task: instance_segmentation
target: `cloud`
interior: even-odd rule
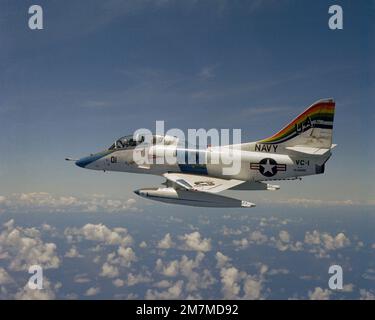
[[[133,249],[129,247],[125,248],[124,246],[119,246],[118,251],[117,249],[118,258],[114,258],[112,261],[112,262],[117,263],[122,266],[126,267],[130,267],[131,263],[137,261],[137,258]]]
[[[28,284],[27,284],[21,289],[16,293],[14,298],[17,300],[52,300],[56,298],[56,294],[55,291],[59,289],[61,285],[60,283],[59,283],[54,286],[51,283],[46,277],[43,277],[43,289],[39,290],[38,289],[34,290],[29,288]]]
[[[65,253],[64,257],[69,258],[83,258],[83,256],[79,253],[77,247],[75,246],[73,246]]]
[[[31,193],[25,193],[13,194],[9,196],[0,196],[0,213],[3,212],[31,213],[35,212],[50,213],[69,213],[86,212],[90,213],[101,212],[109,213],[132,212],[142,211],[135,206],[136,202],[135,200],[131,198],[126,200],[110,199],[99,195],[93,195],[84,199],[80,199],[72,196],[56,196],[46,192],[33,192]]]
[[[224,226],[222,230],[222,234],[225,236],[234,235],[241,235],[243,231],[240,229],[235,229],[229,228],[226,226]]]
[[[100,276],[104,277],[113,278],[118,277],[120,273],[120,267],[129,268],[133,262],[137,261],[137,258],[132,248],[120,245],[116,252],[108,253],[106,261],[102,266],[102,270],[101,271]]]
[[[77,274],[79,275],[75,275],[73,280],[75,284],[76,283],[87,283],[91,281],[87,275],[88,274]]]
[[[365,289],[360,289],[360,300],[375,300],[375,294],[372,292]]]
[[[99,287],[91,287],[85,292],[85,296],[91,297],[94,296],[98,295],[100,292],[101,291]]]
[[[211,250],[211,240],[207,238],[201,239],[201,234],[197,231],[196,231],[189,234],[185,234],[184,236],[180,236],[179,239],[184,241],[183,249],[188,250],[198,251],[207,252]]]
[[[217,263],[216,267],[219,268],[221,268],[225,266],[231,259],[227,256],[221,253],[222,252],[217,252],[215,256]]]
[[[233,244],[241,249],[245,249],[246,248],[251,244],[255,244],[260,245],[265,243],[268,241],[268,237],[260,231],[259,230],[255,230],[248,235],[248,237],[240,239],[241,240],[233,240]]]
[[[102,267],[102,272],[101,270],[100,276],[105,277],[111,278],[115,278],[115,277],[119,276],[119,270],[116,266],[112,265],[107,262],[105,262]]]
[[[148,275],[138,274],[129,273],[127,276],[127,281],[126,279],[125,284],[128,286],[133,286],[142,283],[146,283],[151,282],[152,278]]]
[[[271,269],[268,273],[268,275],[272,276],[277,275],[281,275],[279,274],[286,275],[290,273],[291,272],[287,269],[283,268],[278,268],[280,269],[274,268],[276,269]]]
[[[262,244],[266,242],[267,242],[268,238],[267,235],[264,234],[260,231],[256,230],[251,233],[249,237],[249,240],[251,243]]]
[[[300,241],[293,242],[292,243],[290,234],[285,230],[281,230],[279,233],[278,238],[271,237],[271,241],[273,241],[276,248],[281,251],[291,250],[292,251],[301,251],[303,247],[303,243]]]
[[[13,282],[13,280],[6,270],[4,268],[0,267],[0,285],[3,285],[8,284],[12,282]]]
[[[73,228],[67,228],[63,231],[69,243],[79,243],[84,240],[99,243],[94,249],[90,249],[96,252],[101,250],[103,245],[106,246],[117,246],[116,250],[107,254],[106,261],[102,264],[99,276],[107,278],[115,278],[119,276],[121,271],[120,268],[129,268],[137,259],[135,251],[129,246],[133,244],[133,237],[128,232],[127,228],[120,227],[110,228],[103,224],[91,224],[89,223],[80,228],[75,227]],[[100,256],[97,256],[94,260],[95,264],[100,262]]]
[[[160,291],[149,289],[147,291],[145,297],[145,299],[150,300],[157,300],[155,299],[162,300],[182,299],[183,286],[184,282],[182,280],[178,280],[180,281],[177,281],[166,290],[164,291]]]
[[[186,280],[186,291],[191,292],[195,291],[201,288],[207,288],[216,282],[211,273],[208,269],[200,270],[198,271],[201,263],[205,257],[205,254],[199,251],[194,259],[190,259],[185,255],[182,256],[180,260],[175,260],[168,262],[164,263],[160,257],[156,262],[156,266],[155,270],[161,274],[165,276],[170,278],[180,276],[184,277]]]
[[[170,233],[167,233],[164,237],[163,239],[162,239],[158,242],[157,247],[161,249],[169,249],[173,247],[174,246],[174,242],[172,240]]]
[[[199,78],[203,80],[207,80],[215,77],[215,70],[217,67],[217,65],[211,65],[207,66],[203,66],[198,75]]]
[[[119,288],[124,286],[125,285],[125,281],[119,278],[116,279],[112,281],[112,282],[114,286]]]
[[[139,245],[140,248],[147,248],[147,243],[144,241],[142,241]]]
[[[174,260],[164,265],[162,259],[159,258],[156,262],[156,270],[162,274],[168,277],[174,277],[178,275],[179,269],[179,264],[178,260]]]
[[[28,270],[29,266],[34,265],[39,265],[46,269],[54,268],[55,269],[60,266],[60,258],[58,257],[55,243],[47,243],[42,240],[41,233],[35,228],[25,228],[14,226],[14,220],[10,220],[4,224],[4,229],[0,234],[0,256],[9,261],[9,270],[19,271]]]
[[[338,233],[335,237],[326,232],[321,233],[317,230],[313,230],[312,232],[308,231],[305,234],[304,243],[312,247],[311,252],[315,253],[317,257],[328,257],[327,251],[331,251],[343,248],[350,245],[351,241],[344,233]]]
[[[272,204],[280,204],[293,206],[300,207],[320,207],[335,206],[333,207],[340,206],[353,206],[374,205],[373,201],[358,201],[349,199],[343,200],[328,200],[318,199],[298,198],[291,198],[287,199],[279,199],[270,201],[268,198],[265,202]]]
[[[244,299],[254,300],[258,300],[261,298],[262,286],[262,280],[255,277],[247,277],[245,280],[243,287],[244,293]]]
[[[128,232],[126,228],[118,227],[111,229],[105,225],[101,224],[92,224],[90,223],[85,225],[81,228],[66,228],[64,233],[67,238],[69,242],[79,242],[83,240],[93,241],[102,243],[106,245],[123,245],[125,246],[133,244],[133,238]]]
[[[331,296],[331,291],[327,289],[324,289],[324,291],[321,287],[317,287],[313,290],[315,291],[309,291],[308,296],[310,300],[329,300],[330,294]]]
[[[249,245],[249,241],[245,238],[243,238],[239,240],[233,240],[233,244],[238,247],[242,249],[244,249],[248,247]]]
[[[240,286],[238,282],[241,278],[238,269],[232,266],[231,267],[225,268],[225,267],[221,269],[220,273],[221,277],[222,288],[222,292],[224,296],[224,299],[236,299],[238,296],[240,292]]]
[[[237,267],[233,266],[228,262],[232,259],[217,251],[216,257],[217,263],[216,267],[220,269],[220,274],[222,287],[221,290],[224,299],[247,299],[252,300],[264,298],[262,294],[264,289],[263,284],[265,280],[265,276],[268,271],[268,266],[264,264],[257,264],[259,271],[257,274],[251,275],[244,271],[240,271]]]

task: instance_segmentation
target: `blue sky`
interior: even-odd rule
[[[247,192],[243,197],[258,204],[255,215],[262,215],[262,205],[275,215],[288,210],[306,211],[313,215],[316,209],[322,217],[326,210],[350,212],[354,215],[360,214],[364,226],[375,203],[373,181],[374,170],[372,161],[375,151],[372,143],[374,115],[372,108],[374,101],[374,2],[334,1],[344,9],[344,30],[333,31],[328,28],[328,8],[331,3],[326,1],[224,1],[177,1],[173,0],[105,1],[37,1],[44,9],[44,31],[32,31],[27,28],[28,7],[36,1],[14,1],[4,0],[0,16],[0,147],[3,151],[0,161],[0,217],[4,222],[19,214],[38,214],[34,221],[39,227],[45,220],[41,214],[56,212],[85,212],[84,218],[78,222],[68,217],[60,218],[71,227],[90,223],[90,218],[114,226],[103,212],[141,212],[147,215],[157,214],[200,215],[203,210],[152,204],[133,195],[132,190],[157,185],[163,180],[157,177],[85,171],[63,160],[67,156],[78,157],[109,147],[116,138],[143,127],[153,129],[157,120],[165,120],[167,128],[241,128],[243,141],[252,141],[271,135],[313,102],[321,98],[333,97],[336,101],[334,142],[338,144],[323,176],[308,177],[301,182],[281,182],[281,190],[274,193]],[[223,210],[210,211],[208,215],[223,214]],[[334,228],[328,231],[337,236],[341,229]],[[168,230],[162,230],[158,236],[163,237]],[[307,225],[306,230],[313,231],[312,226]],[[93,211],[95,216],[85,215]],[[199,218],[194,223],[199,227]]]
[[[196,2],[184,1],[90,1],[90,6],[83,1],[43,1],[45,30],[33,32],[27,28],[27,10],[29,2],[6,1],[2,19],[1,81],[2,93],[0,101],[2,137],[1,147],[8,151],[2,158],[2,193],[44,191],[82,193],[87,183],[87,179],[104,184],[104,188],[123,187],[125,176],[107,182],[103,175],[84,172],[61,161],[66,156],[78,157],[108,147],[116,138],[143,127],[153,129],[157,120],[165,120],[167,128],[241,128],[243,141],[255,140],[272,134],[310,104],[320,98],[333,97],[337,100],[334,139],[339,145],[327,168],[327,176],[311,179],[310,193],[316,198],[329,196],[333,199],[367,200],[372,196],[371,176],[360,172],[373,172],[370,160],[374,152],[368,141],[372,133],[371,105],[373,101],[371,70],[373,63],[370,45],[373,32],[370,24],[373,8],[370,3],[355,5],[351,2],[343,3],[345,18],[344,30],[334,32],[328,28],[328,9],[325,0],[311,4],[295,1]],[[134,176],[135,181],[145,182],[148,178]]]

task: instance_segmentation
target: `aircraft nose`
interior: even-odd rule
[[[99,152],[101,153],[92,154],[86,157],[84,157],[76,161],[75,164],[80,167],[83,168],[91,169],[92,168],[88,167],[89,165],[105,156],[107,154],[103,152]]]
[[[78,160],[75,162],[76,165],[82,168],[85,168],[85,166],[87,163],[87,161],[85,161],[85,158],[82,158]]]

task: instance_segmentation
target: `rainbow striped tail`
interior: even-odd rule
[[[332,147],[332,135],[335,107],[335,103],[333,99],[324,99],[318,101],[311,105],[311,106],[278,132],[270,137],[256,142],[262,144],[282,145],[284,147],[303,147],[329,149]]]

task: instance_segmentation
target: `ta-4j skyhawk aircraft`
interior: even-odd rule
[[[278,190],[279,186],[267,183],[270,181],[295,179],[304,176],[324,173],[325,164],[331,155],[331,149],[336,146],[332,144],[332,137],[335,103],[332,99],[324,99],[316,102],[277,133],[268,138],[253,142],[201,149],[180,146],[176,137],[168,135],[152,135],[148,137],[141,135],[133,135],[120,138],[107,150],[76,160],[68,158],[65,160],[73,160],[80,167],[93,170],[114,171],[160,175],[166,179],[162,187],[148,188],[134,191],[137,195],[154,200],[169,203],[193,206],[210,207],[255,207],[253,203],[217,194],[225,190]],[[239,169],[233,173],[223,173],[229,156],[239,164]],[[187,158],[200,159],[199,163],[190,163]],[[145,158],[153,160],[146,163],[138,161]]]

